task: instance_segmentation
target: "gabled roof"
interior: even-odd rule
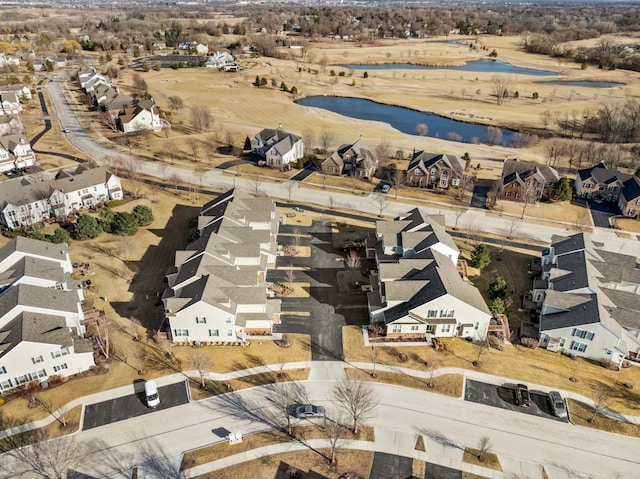
[[[632,176],[623,183],[623,189],[621,195],[628,201],[632,201],[638,199],[640,196],[640,177]]]
[[[603,161],[594,166],[589,168],[579,170],[578,175],[583,181],[592,177],[597,183],[609,184],[616,181],[623,183],[633,176],[615,170],[607,168]]]
[[[58,261],[67,259],[68,249],[66,243],[54,244],[21,236],[17,236],[3,247],[0,250],[0,261],[3,261],[15,252],[20,252],[26,255],[39,256],[52,259]]]
[[[559,176],[556,170],[547,165],[513,159],[508,159],[503,163],[502,178],[503,185],[516,181],[523,183],[532,176],[537,182],[544,182],[549,184],[553,184],[559,180]]]
[[[22,342],[26,342],[48,344],[53,344],[62,347],[68,347],[73,345],[73,339],[64,317],[53,315],[30,312],[22,312],[0,329],[0,357],[2,357]]]
[[[463,174],[466,166],[464,161],[454,155],[440,154],[429,153],[424,151],[420,151],[414,153],[407,167],[407,171],[419,167],[426,171],[433,165],[439,162],[441,162],[448,168],[454,171],[459,175]]]

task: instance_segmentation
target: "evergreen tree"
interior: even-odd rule
[[[495,298],[491,303],[489,307],[490,312],[495,316],[497,316],[504,313],[505,309],[504,301],[500,298]]]
[[[482,269],[489,265],[491,260],[489,250],[486,245],[481,243],[475,249],[472,254],[471,259],[471,265],[477,268]]]
[[[47,241],[47,239],[44,234],[39,231],[35,231],[30,233],[29,233],[28,237],[32,239],[43,241]]]
[[[152,223],[154,219],[153,213],[151,209],[147,206],[143,205],[138,205],[133,208],[133,214],[135,217],[139,226],[146,226]]]
[[[505,280],[501,277],[497,277],[488,287],[488,295],[490,299],[495,299],[497,298],[504,299],[506,295],[507,284]]]
[[[561,202],[570,200],[572,196],[572,189],[568,177],[561,177],[554,187],[552,194],[553,199]]]
[[[128,236],[134,235],[137,231],[138,227],[138,222],[136,217],[133,213],[123,212],[119,212],[115,214],[111,227],[113,234]]]
[[[75,240],[81,240],[81,241],[95,238],[101,234],[102,230],[97,219],[86,214],[82,214],[78,219],[71,229],[71,237]]]
[[[64,243],[71,244],[71,237],[68,231],[62,228],[58,227],[50,237],[50,242],[56,244]]]

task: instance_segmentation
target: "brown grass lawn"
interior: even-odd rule
[[[272,372],[253,375],[227,381],[217,381],[205,380],[205,387],[201,389],[201,382],[199,378],[193,376],[189,384],[192,399],[197,400],[204,399],[215,395],[222,394],[243,389],[281,382],[290,381],[303,381],[308,379],[309,368],[282,371],[283,376],[280,378],[277,372]]]
[[[499,460],[496,454],[488,452],[484,452],[484,461],[480,461],[478,458],[479,450],[474,448],[465,448],[462,461],[465,462],[476,465],[500,471],[502,470]]]
[[[292,428],[292,437],[279,430],[272,430],[249,435],[243,437],[243,442],[232,446],[227,441],[185,453],[182,461],[181,470],[187,469],[211,462],[232,455],[251,450],[275,444],[316,439],[321,439],[326,437],[320,427],[316,425],[305,426],[297,425]],[[370,441],[375,440],[373,427],[361,426],[357,437],[348,428],[344,429],[344,440],[349,441],[355,440]]]
[[[312,470],[331,479],[337,479],[346,472],[354,471],[364,477],[369,477],[373,460],[374,452],[348,449],[344,449],[338,452],[337,459],[337,465],[335,469],[330,466],[326,458],[330,451],[322,449],[314,451],[298,451],[267,456],[256,460],[246,462],[210,473],[198,476],[193,479],[261,479],[274,478],[280,467],[291,472],[300,471],[306,473]]]
[[[488,305],[490,301],[487,293],[489,285],[499,276],[503,277],[507,284],[506,313],[509,318],[509,322],[512,333],[512,339],[516,337],[518,329],[522,321],[528,319],[528,315],[519,311],[522,295],[531,289],[531,277],[527,272],[529,263],[538,256],[532,253],[518,252],[505,248],[501,251],[499,247],[488,245],[492,259],[490,265],[480,272],[477,268],[469,267],[468,272],[470,282],[479,289]],[[456,243],[461,250],[461,256],[469,261],[472,253],[476,246],[476,242],[456,239]]]
[[[569,390],[588,396],[593,396],[594,389],[601,385],[605,387],[610,397],[608,408],[616,412],[635,415],[640,415],[640,395],[636,389],[630,391],[621,384],[628,382],[635,385],[640,384],[640,368],[632,367],[615,372],[582,359],[572,360],[568,357],[541,349],[532,350],[518,345],[504,345],[503,351],[491,349],[481,355],[481,368],[474,368],[472,362],[477,359],[477,346],[459,338],[444,339],[446,351],[437,352],[432,348],[416,346],[397,347],[382,347],[377,363],[411,368],[424,371],[424,358],[431,358],[437,361],[439,367],[457,367],[502,376],[515,381],[529,382],[555,388]],[[370,362],[369,350],[364,346],[360,327],[343,327],[343,342],[346,361]],[[400,362],[398,358],[399,351],[408,354],[408,361]],[[568,379],[575,374],[578,382],[572,382]]]
[[[616,218],[615,221],[616,227],[622,230],[631,232],[640,233],[640,223],[637,219],[625,218]]]
[[[433,378],[433,388],[428,387],[429,379],[419,378],[399,373],[393,373],[376,370],[376,378],[371,377],[372,370],[365,370],[349,368],[345,371],[349,378],[354,378],[368,381],[379,382],[418,389],[454,397],[461,397],[463,386],[463,377],[459,375],[444,375]]]
[[[584,403],[570,399],[568,401],[571,423],[585,427],[593,428],[614,433],[637,437],[640,437],[640,425],[614,420],[597,412],[593,422],[588,421],[593,418],[594,408]]]

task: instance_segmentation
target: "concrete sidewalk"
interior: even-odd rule
[[[368,370],[373,370],[373,363],[337,361],[305,361],[285,364],[284,370],[310,368],[309,381],[337,381],[345,377],[344,368],[354,368]],[[518,379],[497,376],[468,369],[458,368],[441,368],[433,372],[435,377],[450,374],[461,375],[465,379],[471,379],[497,385],[510,382],[522,382]],[[75,399],[66,405],[65,409],[70,409],[80,405],[84,406],[136,393],[132,384],[108,390]],[[245,369],[226,373],[217,373],[207,372],[204,378],[217,381],[226,381],[237,378],[269,372],[276,372],[280,370],[280,365],[274,364]],[[57,415],[62,411],[58,410],[43,419],[10,429],[0,431],[0,439],[29,430],[43,427],[55,421],[53,415]],[[180,382],[192,378],[198,381],[200,377],[198,371],[190,370],[154,379],[159,387]],[[400,374],[429,380],[430,372],[395,366],[376,364],[376,370]],[[595,407],[595,401],[578,393],[527,382],[530,389],[538,389],[544,391],[555,389],[560,391],[563,397],[573,399]],[[635,424],[640,424],[640,416],[614,413],[605,408],[599,411],[610,418]],[[85,414],[83,406],[82,416]]]

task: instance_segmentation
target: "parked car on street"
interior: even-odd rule
[[[321,406],[309,405],[301,405],[296,407],[294,416],[297,418],[307,418],[320,417],[324,417],[325,413],[325,409]]]
[[[383,193],[387,193],[389,190],[390,192],[391,185],[387,183],[385,183],[381,185],[380,190]]]
[[[530,394],[526,385],[522,384],[517,384],[515,391],[515,402],[517,406],[525,407],[529,407],[531,404]]]
[[[565,400],[562,397],[559,392],[555,391],[551,391],[548,396],[552,411],[555,416],[561,418],[567,418],[567,408]]]

